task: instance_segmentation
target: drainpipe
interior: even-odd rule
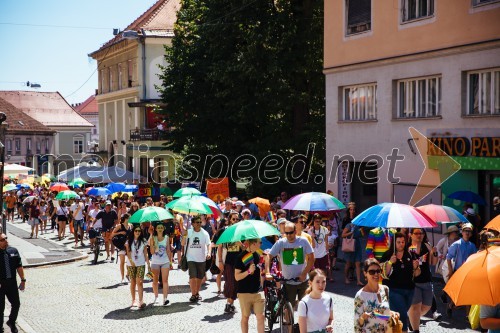
[[[145,30],[141,29],[142,36],[139,39],[142,46],[142,70],[143,92],[143,99],[146,99],[147,97],[146,92],[146,55],[145,36],[144,31]]]

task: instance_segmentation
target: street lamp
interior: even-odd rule
[[[3,143],[5,140],[5,133],[9,124],[3,124],[7,118],[4,112],[0,112],[0,189],[2,190],[2,194],[0,196],[0,215],[2,228],[2,232],[6,234],[6,218],[4,217],[3,206],[3,201],[4,173],[5,151],[5,147]]]

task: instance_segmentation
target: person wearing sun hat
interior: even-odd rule
[[[438,254],[438,261],[436,265],[436,273],[442,275],[443,275],[442,267],[446,262],[446,256],[448,252],[449,247],[459,238],[459,228],[455,225],[450,225],[445,233],[446,237],[444,237],[437,243],[436,247]]]
[[[449,280],[455,271],[459,269],[466,261],[469,256],[477,252],[476,245],[470,241],[471,235],[472,235],[473,225],[470,223],[464,223],[461,228],[462,238],[454,242],[449,248],[446,257],[448,271],[447,276],[447,280]],[[451,317],[452,313],[453,305],[451,301],[448,306],[447,311],[448,317]],[[454,261],[454,266],[452,261],[452,260]]]

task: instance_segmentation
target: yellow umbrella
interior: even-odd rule
[[[450,297],[456,306],[478,304],[494,306],[500,303],[500,284],[498,283],[500,275],[500,247],[496,246],[492,246],[484,250],[472,255],[466,261],[452,276],[445,286],[444,290]]]
[[[134,195],[131,193],[133,192],[122,192],[121,196],[120,197],[124,195],[122,194],[127,194],[129,197]],[[111,197],[112,197],[112,199],[116,198],[119,194],[119,192],[114,192],[116,193],[113,193]]]

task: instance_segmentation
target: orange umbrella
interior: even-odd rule
[[[500,247],[496,246],[491,246],[485,250],[472,255],[468,259],[452,276],[443,290],[450,296],[456,306],[477,304],[495,306],[500,303],[500,284],[498,283],[500,275]]]
[[[498,215],[487,224],[484,228],[485,229],[489,229],[494,230],[498,232],[500,232],[500,215]]]
[[[50,191],[54,191],[59,192],[67,190],[69,190],[69,187],[64,183],[56,183],[50,187]]]
[[[257,205],[259,209],[259,215],[261,216],[265,216],[270,210],[270,203],[268,199],[263,198],[259,197],[256,197],[249,200],[250,203],[253,203]]]

